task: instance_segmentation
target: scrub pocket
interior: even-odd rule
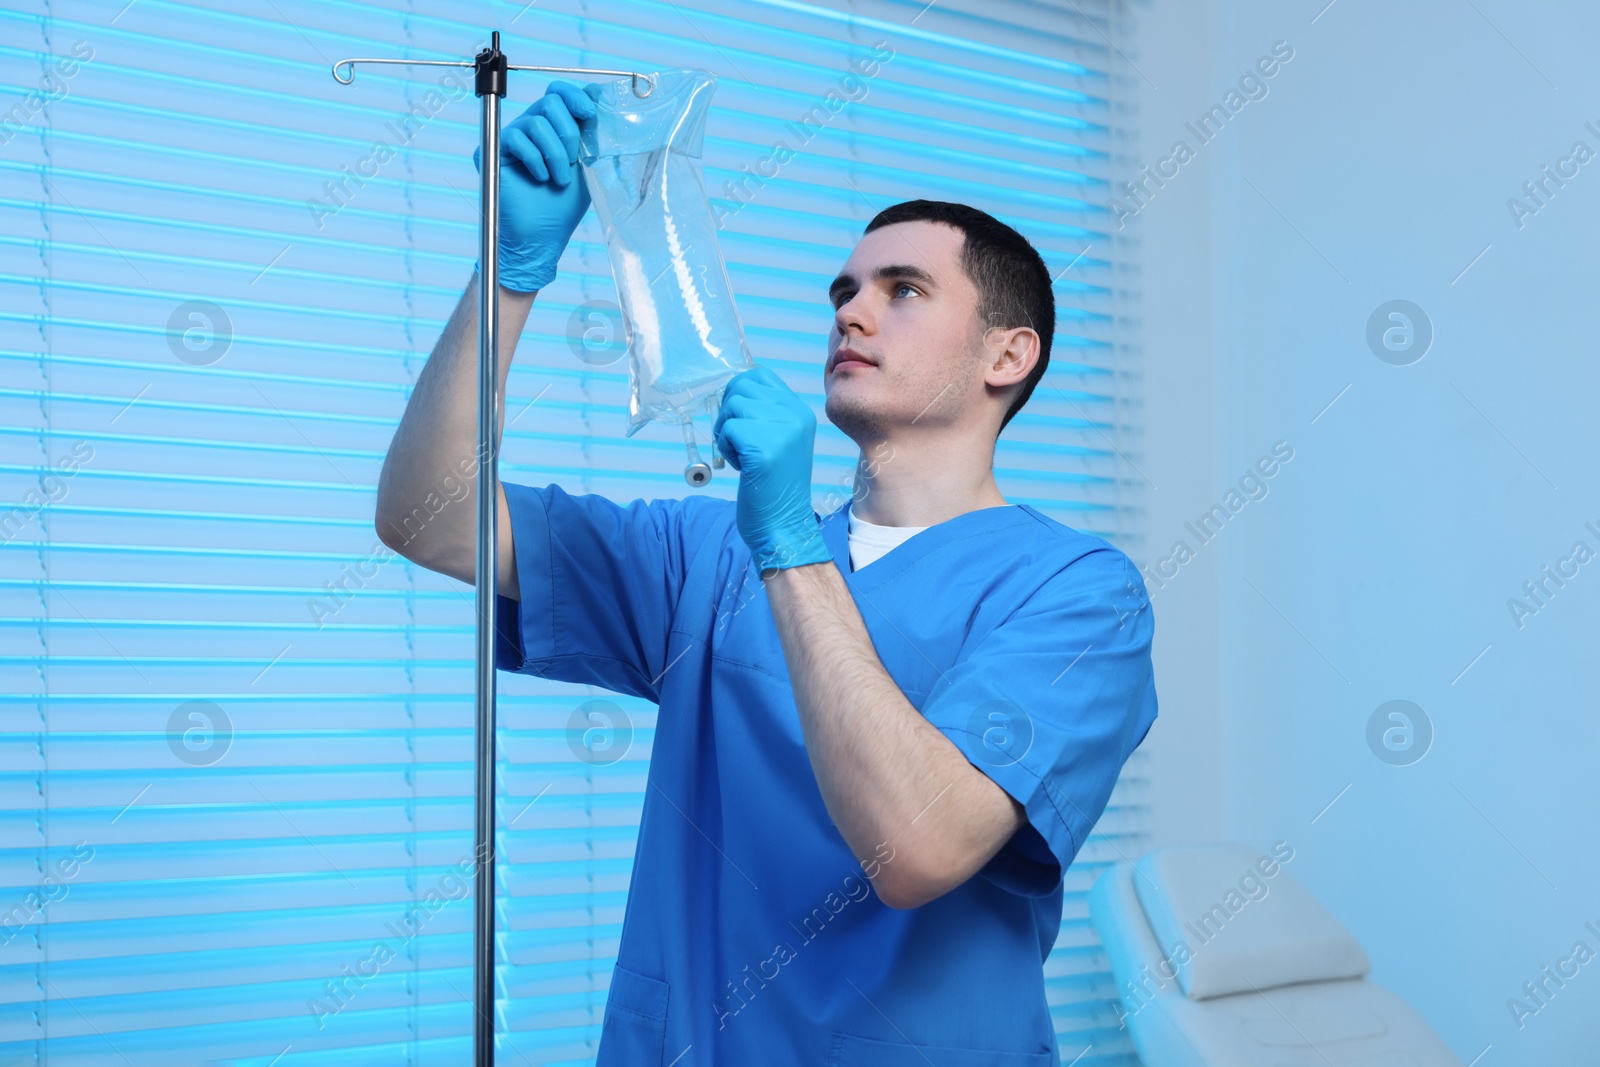
[[[888,1042],[833,1032],[828,1067],[926,1067],[931,1062],[938,1067],[1058,1067],[1058,1058],[1050,1051],[1030,1053],[991,1051],[940,1046],[915,1046],[905,1043]]]
[[[602,1028],[596,1067],[659,1067],[663,1063],[669,986],[665,982],[645,976],[619,965],[614,968]]]

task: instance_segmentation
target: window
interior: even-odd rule
[[[470,882],[454,869],[472,854],[472,591],[390,556],[371,528],[375,480],[398,414],[475,260],[477,101],[448,68],[359,68],[353,86],[335,84],[328,66],[346,56],[470,57],[494,23],[513,62],[649,69],[697,65],[720,74],[704,161],[751,346],[820,406],[828,283],[875,212],[904,198],[960,200],[990,211],[1031,237],[1055,274],[1061,314],[1049,375],[999,441],[996,470],[1006,497],[1113,539],[1136,534],[1125,461],[1133,378],[1116,318],[1122,261],[1106,178],[1117,133],[1116,0],[808,3],[790,0],[453,5],[277,0],[271,4],[71,1],[0,10],[0,591],[3,835],[0,845],[0,1061],[175,1063],[461,1063],[470,1044]],[[582,1063],[591,1060],[620,927],[654,708],[615,696],[633,729],[621,759],[602,765],[572,759],[566,723],[591,692],[523,676],[501,676],[501,1008],[509,1061]],[[510,378],[503,478],[630,498],[734,491],[731,470],[700,491],[684,485],[682,436],[665,426],[625,441],[626,365],[573,358],[584,331],[604,328],[615,289],[592,215],[535,308]],[[1093,1063],[1133,1062],[1108,1003],[1115,993],[1086,916],[1087,886],[1142,828],[1139,754],[1068,878],[1067,916],[1047,974],[1066,1059],[1093,1045]],[[817,497],[831,509],[847,495],[854,448],[826,422],[818,428]],[[544,90],[546,75],[514,72],[508,120]]]

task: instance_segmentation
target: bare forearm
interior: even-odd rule
[[[829,814],[858,859],[874,856],[885,841],[894,855],[874,880],[881,897],[895,906],[914,906],[965,881],[992,856],[1021,822],[1013,801],[968,761],[959,749],[912,706],[882,664],[860,614],[837,568],[830,563],[787,568],[765,580],[796,698],[807,751]]]
[[[475,546],[477,436],[479,280],[475,273],[423,368],[387,454],[379,480],[375,525],[385,543],[415,562],[471,583]],[[499,293],[500,319],[497,434],[504,421],[504,390],[515,349],[536,294],[501,289]],[[514,554],[502,491],[499,534],[499,588],[506,595],[517,596]]]

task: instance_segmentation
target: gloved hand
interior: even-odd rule
[[[741,475],[737,496],[736,517],[740,532],[760,570],[781,569],[833,560],[810,500],[816,418],[807,405],[771,370],[759,366],[734,376],[724,389],[713,432],[716,448]]]
[[[546,93],[501,132],[500,234],[499,285],[517,292],[532,292],[543,288],[555,278],[557,262],[592,200],[577,164],[580,148],[580,126],[594,121],[601,86],[556,80],[550,83]],[[480,166],[480,148],[473,153],[475,169]]]

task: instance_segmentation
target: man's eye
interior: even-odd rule
[[[855,296],[854,291],[841,291],[830,298],[831,306],[836,310]],[[897,295],[903,290],[908,289],[920,296],[920,291],[909,283],[898,283],[892,291]]]

